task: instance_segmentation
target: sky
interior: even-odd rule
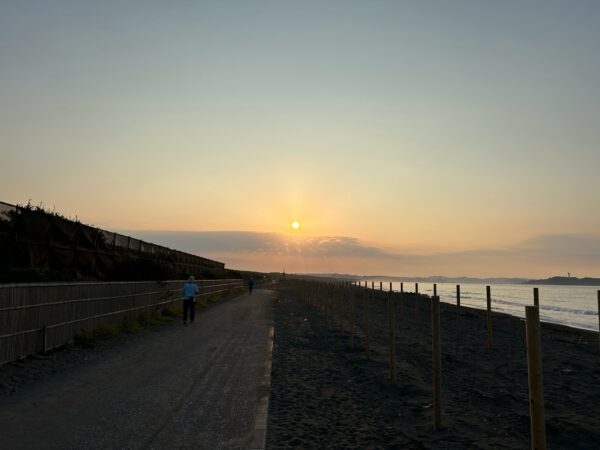
[[[542,277],[556,275],[600,276],[600,57],[600,3],[593,1],[321,1],[27,2],[2,0],[0,10],[0,200],[14,204],[38,203],[84,222],[225,262],[228,267],[269,271],[353,273],[357,274]],[[291,228],[293,219],[301,222],[298,231]]]

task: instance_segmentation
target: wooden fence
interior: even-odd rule
[[[419,359],[416,348],[418,342],[431,342],[431,362],[433,428],[438,429],[442,427],[443,411],[440,322],[440,301],[437,295],[437,285],[433,285],[433,297],[418,293],[418,282],[414,287],[414,292],[406,292],[401,282],[400,292],[393,292],[391,283],[386,293],[381,282],[377,290],[374,282],[331,282],[293,279],[286,282],[288,288],[302,301],[322,314],[333,329],[339,329],[341,335],[348,334],[350,347],[354,350],[356,338],[361,338],[365,358],[371,358],[373,344],[378,343],[380,351],[387,347],[389,358],[390,380],[396,384],[396,347],[401,344],[408,360]],[[536,288],[532,306],[526,306],[526,348],[532,448],[546,449],[541,341],[539,313],[539,294]],[[470,316],[483,318],[477,330],[470,328],[464,330],[481,337],[479,348],[485,348],[489,354],[499,345],[493,338],[492,329],[491,287],[486,286],[486,308],[476,314],[477,310],[464,311],[460,303],[460,286],[456,285],[456,309],[452,310],[450,305],[444,305],[444,315],[447,344],[454,341],[453,359],[461,354],[462,375],[476,373],[477,359],[481,354],[473,351],[477,341],[464,342],[465,333],[461,333],[461,320]],[[515,353],[514,340],[506,341],[506,327],[504,327],[502,346]],[[598,308],[600,329],[600,291],[598,291]],[[464,391],[463,379],[459,379],[460,390]],[[427,311],[432,316],[429,322],[426,317]],[[451,382],[456,389],[457,380],[453,379]]]
[[[101,326],[120,324],[125,318],[136,317],[143,311],[153,311],[180,300],[183,281],[124,282],[60,283],[12,284],[0,286],[0,365],[34,353],[43,352],[62,345],[70,341],[80,332],[93,330]],[[200,297],[227,293],[244,287],[244,281],[239,279],[223,279],[219,280],[196,280],[200,290]]]

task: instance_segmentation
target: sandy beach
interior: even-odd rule
[[[460,343],[457,334],[457,307],[441,303],[443,429],[434,432],[432,425],[432,394],[430,304],[427,297],[408,294],[395,302],[396,326],[397,383],[393,385],[389,382],[387,308],[387,293],[374,292],[369,304],[371,331],[371,360],[365,359],[363,333],[358,331],[354,350],[350,346],[347,321],[345,332],[341,334],[338,322],[333,328],[330,320],[300,300],[300,291],[294,286],[282,286],[281,302],[274,307],[275,331],[270,412],[267,443],[270,448],[530,448],[530,429],[524,321],[518,318],[501,314],[493,314],[493,348],[487,349],[485,311],[461,308],[460,319],[461,324]],[[548,448],[575,449],[593,449],[600,440],[600,356],[597,333],[543,323],[542,336],[544,393]],[[355,298],[355,325],[362,324],[364,299],[360,293]],[[346,316],[348,320],[349,305],[347,301]]]

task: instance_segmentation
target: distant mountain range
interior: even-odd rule
[[[460,284],[464,283],[481,284],[519,284],[542,285],[571,285],[600,286],[600,278],[593,278],[587,277],[583,278],[554,276],[546,279],[534,280],[522,278],[504,278],[500,277],[496,278],[456,277],[437,276],[421,277],[409,277],[374,275],[357,275],[334,273],[309,273],[300,275],[338,280],[357,281],[375,281],[398,282],[446,283],[455,283]]]
[[[364,281],[409,282],[436,283],[466,283],[483,284],[487,283],[494,284],[520,284],[527,283],[530,279],[518,278],[490,278],[460,277],[433,276],[425,277],[406,277],[378,275],[357,275],[334,273],[314,273],[312,274],[301,274],[307,276],[341,280]]]
[[[600,278],[594,278],[586,277],[582,278],[572,277],[566,277],[556,276],[547,279],[537,280],[530,280],[525,283],[527,284],[550,285],[567,285],[590,286],[600,286]]]

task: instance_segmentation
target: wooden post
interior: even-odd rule
[[[404,306],[405,300],[403,295],[404,291],[403,286],[403,282],[401,282],[400,285],[399,305],[400,313],[400,319],[401,321],[404,315]]]
[[[390,353],[390,377],[391,383],[396,384],[396,372],[395,339],[395,307],[393,299],[392,283],[390,282],[389,296],[388,305],[389,325]]]
[[[333,283],[332,288],[332,307],[333,309],[332,324],[335,329],[336,325],[336,321],[339,316],[340,305],[339,302],[339,295],[337,285],[337,283]]]
[[[380,280],[380,291],[382,291],[382,283]]]
[[[460,317],[461,313],[460,306],[461,306],[460,299],[460,286],[458,283],[456,286],[456,295],[457,315],[457,346],[460,345],[460,334],[461,330],[460,327]]]
[[[322,306],[320,292],[321,294],[321,287],[318,283],[315,287],[315,293],[314,291],[315,297],[315,305],[318,311],[322,313]]]
[[[331,299],[333,303],[333,325],[335,329],[336,323],[340,318],[340,295],[338,283],[334,283],[333,286],[333,290]]]
[[[42,353],[43,354],[45,355],[47,351],[47,329],[45,325],[42,329],[43,336]]]
[[[418,296],[418,283],[415,283],[415,296],[413,297],[414,301],[414,317],[415,323],[420,322],[420,314]]]
[[[437,296],[437,284],[434,283],[433,286],[433,296]]]
[[[414,314],[415,324],[421,322],[421,317],[419,299],[418,295],[419,291],[419,285],[417,281],[415,284],[414,309]],[[417,331],[419,329],[418,325],[417,327]]]
[[[535,287],[534,289],[533,287],[534,301],[534,306],[539,306],[539,291],[537,287]]]
[[[328,319],[330,323],[330,326],[334,327],[334,318],[333,301],[332,296],[333,298],[333,289],[331,284],[330,282],[327,291],[328,299],[327,297],[328,311]]]
[[[371,284],[371,289],[374,290],[375,289],[374,286],[374,281],[372,281]]]
[[[542,371],[541,340],[539,318],[539,307],[535,306],[526,306],[526,338],[527,352],[528,374],[529,397],[531,432],[531,449],[546,450],[546,440],[544,410],[543,382]]]
[[[331,320],[332,328],[336,328],[336,320],[337,312],[339,308],[339,305],[337,301],[337,292],[336,287],[334,282],[332,282],[331,285],[330,299],[331,303]]]
[[[344,296],[345,292],[343,283],[340,286],[340,296],[339,294],[340,300],[340,326],[341,334],[344,334]]]
[[[328,305],[327,296],[328,288],[327,284],[324,284],[321,288],[321,298],[323,314],[327,320],[329,320],[328,311]]]
[[[369,294],[368,289],[366,286],[364,297],[364,311],[365,333],[365,349],[366,357],[370,359],[370,353],[369,330]]]
[[[327,300],[328,295],[327,294],[329,287],[326,283],[323,287],[322,291],[323,297],[323,314],[327,320],[328,323],[329,321],[329,303]]]
[[[441,345],[439,323],[439,297],[434,296],[431,301],[431,314],[432,336],[432,356],[433,378],[433,415],[434,429],[436,430],[440,429],[442,425],[441,402]]]
[[[487,348],[491,348],[493,344],[492,326],[491,309],[491,287],[486,285],[487,308],[486,318],[487,320]]]
[[[354,349],[354,291],[352,288],[349,293],[350,309],[350,342],[351,348]]]

